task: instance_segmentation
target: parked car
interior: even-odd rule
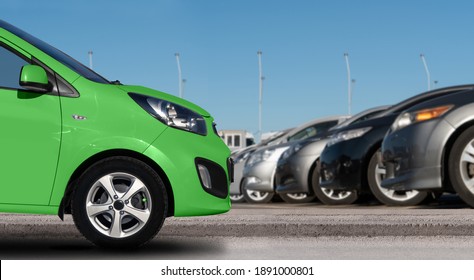
[[[309,197],[315,195],[319,200],[324,201],[326,197],[331,195],[332,190],[323,189],[319,188],[319,168],[318,164],[320,155],[331,135],[341,129],[351,124],[365,120],[370,118],[389,108],[389,106],[380,106],[363,111],[357,114],[329,130],[326,136],[319,138],[313,138],[292,143],[290,147],[283,153],[278,161],[275,176],[275,192],[280,195],[287,194],[290,198],[295,196],[309,194]],[[288,202],[299,202],[298,198]]]
[[[271,137],[259,143],[240,150],[235,151],[231,154],[234,164],[234,180],[230,186],[230,198],[232,202],[244,202],[245,200],[242,190],[242,178],[243,170],[245,162],[252,152],[253,153],[256,149],[268,145],[268,143],[272,142],[284,137],[291,129],[287,129],[276,133]],[[250,196],[254,196],[251,193]]]
[[[269,142],[268,146],[263,147],[258,149],[251,154],[245,163],[243,174],[242,189],[246,201],[252,203],[265,203],[270,201],[274,195],[274,175],[277,162],[281,154],[290,146],[291,142],[302,140],[313,137],[318,137],[324,134],[332,127],[348,118],[347,116],[337,116],[314,120],[304,124],[292,130],[282,138],[275,140]],[[288,194],[284,194],[280,197],[285,201],[294,200],[305,201],[314,199],[314,197],[310,197],[305,194],[292,197]]]
[[[434,90],[420,94],[403,101],[375,117],[365,121],[350,125],[337,133],[329,140],[321,155],[321,176],[320,187],[334,190],[334,199],[328,200],[329,204],[353,203],[361,193],[371,193],[382,203],[389,205],[415,205],[421,202],[428,196],[428,192],[421,192],[414,190],[393,192],[381,187],[380,183],[385,175],[385,170],[378,165],[382,140],[393,122],[401,112],[420,103],[440,97],[454,94],[472,88],[469,86],[460,86]],[[346,196],[342,199],[337,197],[337,193],[342,193]]]
[[[211,114],[196,105],[171,95],[139,86],[129,86],[109,81],[57,49],[0,19],[0,131],[0,152],[2,159],[2,183],[0,187],[0,211],[39,214],[58,214],[62,220],[64,214],[72,214],[74,222],[81,233],[96,245],[107,247],[136,247],[150,240],[160,229],[167,216],[190,216],[223,213],[230,209],[228,190],[232,172],[229,149],[217,134]]]
[[[470,206],[474,208],[474,85],[458,87],[456,93],[430,100],[412,107],[402,113],[393,123],[382,144],[383,165],[385,166],[386,176],[382,182],[382,187],[389,192],[410,191],[416,190],[421,191],[451,192],[455,191]]]

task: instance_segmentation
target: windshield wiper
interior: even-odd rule
[[[116,81],[111,81],[110,84],[119,85],[124,85],[118,80],[114,80]]]

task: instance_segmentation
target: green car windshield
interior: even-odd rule
[[[55,48],[41,40],[8,23],[0,19],[0,27],[10,32],[26,41],[61,63],[77,73],[82,76],[92,81],[106,84],[110,83],[109,81],[87,67],[82,64],[63,52]]]

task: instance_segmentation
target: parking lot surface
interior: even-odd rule
[[[333,207],[314,203],[300,204],[296,205],[283,203],[255,204],[234,204],[231,211],[225,214],[212,216],[184,218],[167,218],[159,236],[233,236],[237,237],[248,236],[262,237],[269,236],[291,237],[340,236],[465,236],[474,235],[474,211],[455,197],[449,197],[432,204],[413,207],[390,207],[379,205],[364,204]],[[55,216],[8,214],[2,214],[0,221],[0,238],[15,236],[40,238],[44,237],[81,236],[73,224],[71,217],[67,215],[64,222]]]
[[[436,259],[469,259],[474,257],[474,211],[455,197],[449,196],[438,202],[416,207],[389,207],[370,203],[347,206],[330,207],[315,203],[292,205],[284,203],[271,203],[262,205],[248,204],[235,204],[229,213],[215,216],[186,218],[169,218],[156,238],[144,247],[132,252],[110,252],[95,247],[86,241],[76,229],[68,215],[63,223],[58,217],[52,216],[9,214],[0,214],[0,258],[5,259],[175,259]]]

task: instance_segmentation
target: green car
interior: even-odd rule
[[[64,214],[71,214],[78,229],[85,237],[97,245],[107,247],[135,247],[143,244],[155,236],[160,229],[166,217],[208,215],[226,212],[231,208],[228,191],[233,169],[229,150],[217,134],[213,119],[208,112],[196,105],[174,96],[140,86],[129,86],[109,81],[57,49],[0,19],[0,176],[0,212],[43,214],[58,214],[62,220]]]

